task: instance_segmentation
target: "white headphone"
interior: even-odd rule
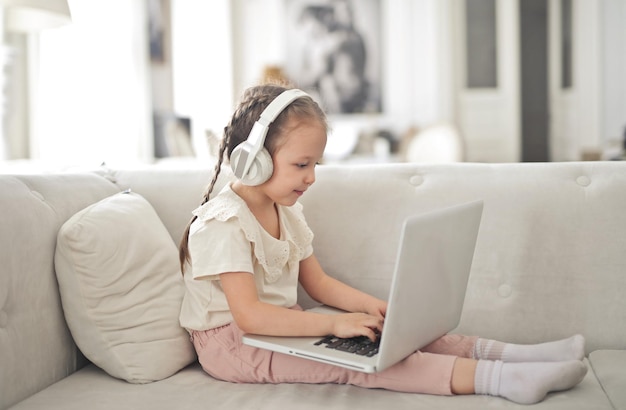
[[[308,96],[306,93],[298,89],[290,89],[283,92],[278,96],[267,106],[253,126],[248,136],[247,140],[235,147],[230,156],[231,167],[236,177],[245,185],[254,186],[259,185],[267,181],[271,176],[273,172],[273,162],[270,154],[264,147],[265,139],[270,125],[282,111],[296,99]]]

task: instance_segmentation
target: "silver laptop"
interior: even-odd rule
[[[394,273],[392,279],[384,327],[378,342],[373,346],[366,341],[365,346],[347,347],[345,341],[331,337],[278,337],[247,334],[242,338],[245,344],[368,373],[378,372],[395,364],[458,326],[463,305],[483,208],[483,201],[476,201],[410,217],[404,223]],[[328,314],[336,314],[342,311],[326,306],[321,306],[310,310]]]

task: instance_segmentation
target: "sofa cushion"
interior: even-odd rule
[[[498,397],[479,395],[438,396],[434,395],[405,393],[375,389],[366,389],[350,385],[285,383],[281,384],[239,384],[220,381],[208,376],[197,363],[182,370],[170,378],[146,385],[125,383],[107,376],[104,372],[90,365],[21,402],[9,410],[81,410],[142,409],[159,410],[182,409],[206,409],[239,410],[243,409],[272,410],[280,409],[299,410],[327,409],[332,410],[357,408],[361,410],[416,410],[451,409],[474,410],[496,409],[521,410],[614,410],[592,372],[588,372],[582,383],[571,390],[549,394],[543,402],[532,406],[517,404]]]
[[[599,350],[592,352],[589,356],[589,360],[598,380],[602,386],[613,406],[617,409],[626,409],[626,391],[624,388],[626,384],[626,350]]]
[[[66,221],[59,231],[55,259],[55,265],[65,317],[74,339],[85,356],[112,376],[135,383],[144,383],[169,377],[195,359],[195,354],[187,333],[179,326],[178,317],[184,289],[178,262],[177,247],[150,204],[138,194],[124,192],[106,198],[82,210]]]

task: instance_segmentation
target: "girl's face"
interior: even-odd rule
[[[274,167],[272,177],[265,183],[260,186],[268,197],[276,203],[286,206],[292,206],[297,200],[315,181],[315,168],[318,162],[322,159],[327,139],[327,135],[325,127],[317,121],[309,119],[303,121],[292,117],[285,125],[283,135],[278,136],[278,145],[272,157]]]

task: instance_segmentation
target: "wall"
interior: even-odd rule
[[[103,161],[111,165],[152,161],[153,156],[148,49],[146,9],[143,2],[122,0],[70,0],[69,4],[72,16],[72,24],[35,34],[29,34],[29,102],[30,136],[30,158],[63,167],[72,166],[99,166]]]
[[[245,88],[258,82],[266,65],[284,65],[287,58],[284,27],[285,9],[284,0],[213,0],[209,3],[190,0],[172,0],[172,16],[174,95],[174,110],[178,114],[192,117],[195,140],[202,139],[205,128],[220,134],[236,101]],[[336,131],[345,132],[383,128],[399,134],[415,124],[421,126],[453,118],[452,85],[447,79],[451,76],[448,60],[449,40],[446,11],[449,0],[381,0],[383,37],[382,76],[384,114],[380,115],[333,116],[330,123]]]
[[[173,109],[177,115],[191,118],[193,144],[198,156],[208,155],[208,149],[206,145],[206,129],[220,135],[230,116],[234,102],[233,94],[235,65],[233,58],[233,33],[230,0],[197,1],[193,0],[171,0],[172,24],[173,104]]]

